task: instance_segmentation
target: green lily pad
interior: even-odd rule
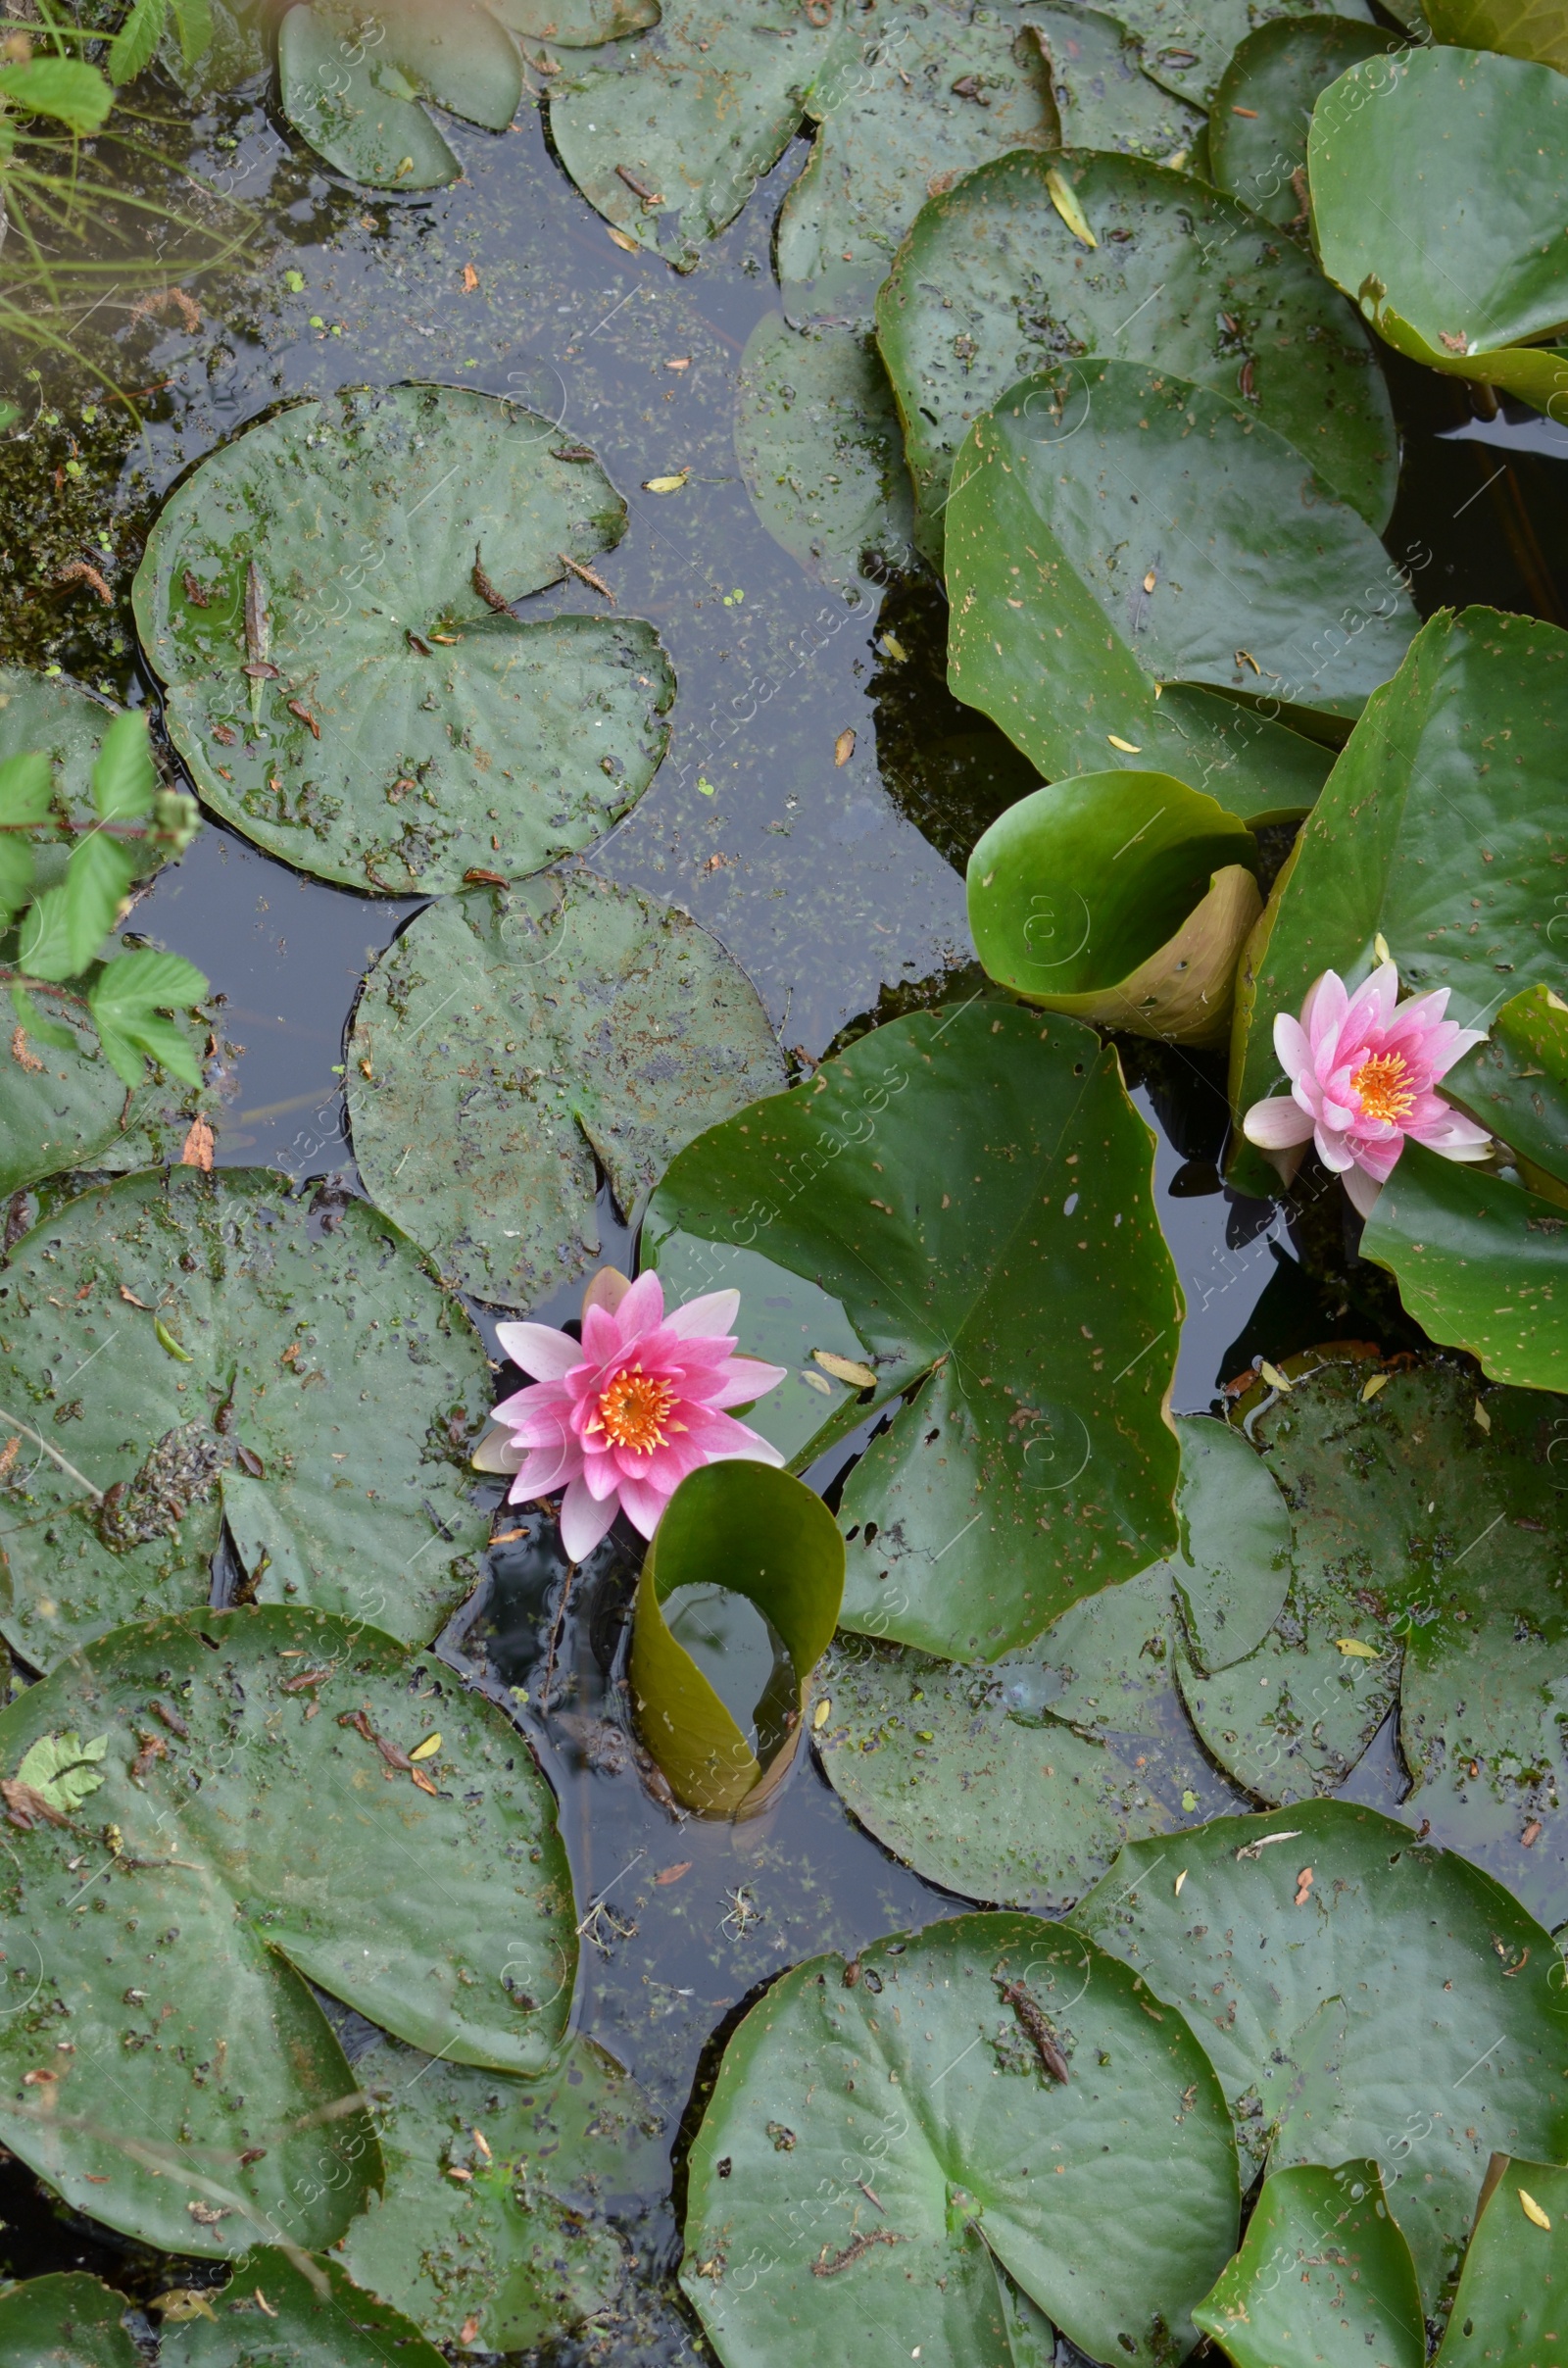
[[[522,40],[550,43],[555,48],[588,48],[640,31],[660,21],[660,0],[484,0],[492,15]]]
[[[397,1229],[360,1200],[318,1209],[266,1171],[172,1169],[93,1189],[56,1209],[14,1249],[0,1279],[0,1436],[21,1442],[4,1483],[6,1567],[0,1570],[0,1633],[33,1665],[44,1668],[118,1623],[205,1603],[223,1521],[260,1601],[292,1600],[366,1619],[409,1644],[425,1644],[475,1582],[487,1524],[473,1505],[463,1454],[489,1397],[489,1369],[475,1332]]]
[[[141,2368],[142,2356],[123,2322],[127,2298],[84,2272],[65,2272],[30,2279],[0,2294],[0,2353],[17,2362],[36,2363],[38,2368]]]
[[[1238,2368],[1269,2368],[1284,2355],[1307,2368],[1339,2368],[1351,2357],[1371,2368],[1425,2368],[1427,2346],[1420,2293],[1408,2245],[1391,2213],[1376,2160],[1347,2162],[1336,2168],[1302,2165],[1279,2171],[1265,2183],[1238,2255],[1194,2314],[1197,2325],[1217,2341]]]
[[[1400,664],[1417,622],[1408,595],[1373,533],[1294,449],[1232,398],[1130,363],[1096,361],[1023,382],[975,423],[956,465],[947,531],[951,688],[999,723],[1050,780],[1119,764],[1170,774],[1216,794],[1232,814],[1269,819],[1310,806],[1329,757],[1287,725],[1302,709],[1350,717]]]
[[[1109,151],[1142,156],[1179,170],[1201,141],[1205,123],[1203,111],[1163,88],[1144,71],[1141,45],[1126,27],[1127,10],[1106,14],[1071,0],[1029,0],[1027,19],[1050,61],[1052,87],[1060,127],[1060,143],[1069,149]]]
[[[1561,69],[1568,66],[1568,10],[1561,0],[1425,0],[1424,14],[1434,38],[1439,42],[1535,60]]]
[[[687,1475],[670,1499],[643,1563],[634,1608],[629,1675],[639,1731],[681,1804],[708,1814],[754,1814],[787,1772],[799,1741],[810,1678],[835,1630],[843,1590],[845,1545],[821,1498],[789,1474],[748,1459],[711,1463]],[[665,1607],[678,1591],[743,1598],[776,1634],[781,1648],[765,1671],[752,1734],[743,1731],[718,1690],[666,1620]]]
[[[308,2258],[279,2247],[262,2246],[236,2262],[230,2285],[209,2296],[209,2309],[163,2326],[161,2368],[384,2368],[394,2360],[400,2368],[437,2368],[442,2357],[398,2309],[355,2284],[333,2256]]]
[[[1356,0],[1119,0],[1119,13],[1130,29],[1142,40],[1145,70],[1168,87],[1205,105],[1215,102],[1227,64],[1246,35],[1259,24],[1275,18],[1308,17],[1337,5],[1344,17],[1371,16]]]
[[[1397,447],[1387,395],[1365,330],[1305,256],[1265,221],[1202,182],[1137,158],[1066,149],[1053,159],[1024,152],[984,166],[921,210],[877,299],[878,338],[903,419],[924,549],[940,565],[952,467],[971,423],[1023,378],[1093,355],[1149,365],[1246,403],[1378,531],[1393,508]],[[1052,195],[1051,174],[1100,243],[1091,250],[1070,229]],[[1081,394],[1052,430],[1058,440],[1083,422]]]
[[[864,573],[868,558],[877,576],[910,562],[913,517],[896,410],[878,355],[861,336],[842,328],[793,333],[780,314],[768,314],[756,326],[742,355],[735,423],[736,458],[757,515],[776,542],[812,571],[839,583]]]
[[[481,890],[432,905],[406,929],[368,974],[355,1017],[347,1064],[348,1101],[358,1165],[376,1203],[429,1249],[461,1286],[493,1305],[525,1307],[597,1262],[596,1159],[628,1216],[684,1142],[785,1081],[785,1065],[754,987],[726,952],[686,914],[582,870],[541,878],[508,892]]]
[[[1243,944],[1263,910],[1255,882],[1256,843],[1250,831],[1215,801],[1166,774],[1129,770],[1088,773],[1045,786],[1006,811],[977,842],[967,871],[968,916],[976,950],[989,975],[1032,1005],[1174,1042],[1207,1044],[1228,1038],[1235,966]]]
[[[1548,985],[1538,984],[1513,997],[1492,1017],[1488,1040],[1467,1053],[1445,1081],[1445,1093],[1463,1104],[1497,1139],[1515,1151],[1525,1182],[1550,1199],[1563,1198],[1555,1188],[1568,1186],[1568,1005]]]
[[[1343,1801],[1315,1801],[1251,1819],[1220,1819],[1181,1843],[1187,1881],[1175,1892],[1166,1843],[1132,1844],[1076,1914],[1077,1925],[1140,1972],[1156,1994],[1179,2002],[1214,2064],[1246,2146],[1271,2168],[1371,2156],[1384,2163],[1393,2210],[1413,2250],[1428,2311],[1463,2247],[1490,2155],[1495,2148],[1548,2158],[1568,2148],[1568,2084],[1562,2079],[1568,2016],[1550,1937],[1485,1875],[1451,1853],[1419,1844],[1394,1820]]]
[[[918,2353],[926,2368],[999,2368],[1009,2356],[1000,2329],[995,2259],[1069,2339],[1097,2359],[1152,2362],[1177,2356],[1192,2343],[1189,2312],[1232,2249],[1239,2212],[1235,2157],[1215,2079],[1183,2020],[1151,1999],[1141,1981],[1069,1929],[1002,1912],[964,1915],[863,1950],[851,1967],[835,1955],[809,1960],[783,1975],[731,2037],[690,2161],[683,2286],[726,2368],[773,2368],[808,2343],[841,2356]],[[1046,2069],[1047,2051],[1069,2072],[1064,2083]]]
[[[1475,608],[1438,614],[1421,629],[1394,679],[1372,697],[1301,834],[1240,965],[1231,1069],[1232,1103],[1238,1115],[1275,1090],[1280,1076],[1271,1035],[1277,1012],[1298,1012],[1308,988],[1330,967],[1354,987],[1372,969],[1381,934],[1409,992],[1449,987],[1448,1018],[1484,1029],[1500,1002],[1533,983],[1560,981],[1562,954],[1551,933],[1564,913],[1558,857],[1568,846],[1561,811],[1558,703],[1568,662],[1568,634],[1539,621]],[[1242,1143],[1232,1161],[1233,1180],[1243,1189],[1271,1190],[1275,1173],[1263,1156]]]
[[[383,2177],[378,2146],[331,2029],[306,1984],[313,1981],[401,2037],[457,2061],[538,2074],[564,2032],[575,1959],[571,1888],[549,1789],[514,1727],[450,1680],[433,1693],[386,1635],[314,1610],[255,1606],[137,1623],[91,1644],[0,1714],[0,1763],[13,1768],[41,1732],[109,1728],[106,1781],[86,1811],[96,1835],[45,1826],[8,1835],[8,1970],[16,2003],[0,2026],[0,2137],[76,2208],[165,2249],[226,2256],[270,2225],[309,2248],[335,2242]],[[432,1790],[416,1786],[406,1755],[433,1730],[442,1744],[417,1766]],[[103,2064],[113,2064],[112,2112],[104,2111]],[[47,2096],[24,2077],[44,2063]],[[54,2050],[59,2031],[71,2032],[74,2053]]]
[[[432,2340],[511,2352],[546,2342],[613,2304],[625,2274],[625,2253],[602,2216],[602,2200],[661,2181],[664,2162],[646,2101],[636,2085],[593,2041],[577,2039],[559,2067],[530,2083],[441,2061],[382,2038],[354,2066],[377,2128],[387,2174],[386,2188],[353,2223],[340,2254],[349,2275],[406,2313]],[[461,2330],[472,2314],[479,2327],[466,2340]]]
[[[808,12],[795,0],[758,0],[742,14],[716,0],[663,0],[658,28],[621,44],[551,83],[549,122],[554,147],[578,189],[609,222],[683,271],[694,268],[705,242],[732,221],[802,124],[815,82],[839,58],[851,72],[859,43],[845,32],[837,5]]]
[[[1353,67],[1324,92],[1313,109],[1308,164],[1315,242],[1325,273],[1352,298],[1386,342],[1432,369],[1500,387],[1544,411],[1568,391],[1568,358],[1537,341],[1568,320],[1568,261],[1558,254],[1568,195],[1564,124],[1568,118],[1568,85],[1551,66],[1483,51],[1434,45]]]
[[[1160,1413],[1180,1325],[1180,1291],[1151,1203],[1151,1138],[1125,1097],[1116,1060],[1080,1024],[979,999],[952,1011],[918,1014],[872,1031],[804,1085],[710,1131],[674,1159],[648,1208],[652,1244],[672,1231],[753,1247],[836,1298],[868,1350],[881,1405],[909,1397],[849,1475],[840,1514],[851,1546],[841,1624],[958,1660],[992,1658],[1033,1638],[1079,1596],[1132,1574],[1175,1542],[1176,1438]]]
[[[1550,2163],[1514,2159],[1493,2165],[1498,2174],[1478,2217],[1435,2368],[1468,2368],[1494,2361],[1524,2361],[1550,2356],[1546,2346],[1557,2342],[1564,2276],[1568,2273],[1568,2170]]]
[[[1181,1470],[1175,1502],[1182,1531],[1172,1569],[1195,1657],[1205,1670],[1219,1670],[1250,1653],[1269,1631],[1285,1604],[1292,1575],[1294,1537],[1291,1509],[1269,1465],[1238,1431],[1209,1417],[1178,1416],[1176,1421],[1181,1443]]]
[[[204,462],[163,508],[132,588],[137,624],[148,658],[168,685],[168,726],[208,805],[270,852],[322,878],[392,894],[456,889],[471,869],[516,877],[588,846],[642,796],[665,750],[674,677],[653,627],[639,619],[570,615],[531,624],[493,611],[474,582],[476,566],[499,600],[518,602],[619,541],[626,512],[596,461],[557,459],[564,430],[506,400],[472,390],[425,385],[349,392],[293,406],[255,425]],[[246,677],[246,664],[276,667],[275,678]]]
[[[1402,1303],[1433,1339],[1468,1350],[1494,1378],[1525,1388],[1568,1391],[1568,1273],[1563,1241],[1568,1219],[1562,1206],[1491,1174],[1457,1166],[1412,1141],[1383,1190],[1362,1236],[1361,1255],[1395,1274]]]
[[[278,29],[279,89],[283,114],[313,149],[348,177],[369,187],[425,190],[457,179],[461,164],[420,104],[421,98],[497,133],[513,123],[522,91],[521,66],[515,44],[491,12],[475,0],[442,0],[438,12],[418,0],[316,0],[289,9]]]
[[[1308,214],[1306,174],[1308,130],[1317,95],[1351,66],[1398,48],[1400,40],[1376,25],[1340,16],[1278,17],[1242,39],[1219,82],[1209,125],[1209,157],[1215,183],[1266,219],[1287,229],[1304,225]]]

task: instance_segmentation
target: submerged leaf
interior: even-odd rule
[[[757,515],[776,542],[814,573],[838,583],[868,572],[878,576],[909,563],[913,519],[897,413],[879,357],[860,335],[835,327],[795,334],[778,314],[768,314],[754,328],[742,357],[734,434],[737,460]]]

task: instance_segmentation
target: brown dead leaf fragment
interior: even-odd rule
[[[857,735],[853,727],[847,727],[838,734],[835,743],[834,761],[836,767],[841,768],[848,763],[855,751]]]
[[[328,1666],[298,1673],[280,1682],[279,1691],[286,1694],[299,1693],[318,1686],[333,1674],[332,1668]]]
[[[316,740],[320,740],[320,727],[313,713],[299,700],[291,698],[285,702],[288,712],[307,724]]]
[[[470,2313],[466,2319],[460,2331],[459,2341],[466,2345],[473,2343],[479,2332],[480,2320],[477,2314]]]
[[[658,1872],[655,1877],[656,1886],[665,1886],[675,1883],[691,1870],[693,1862],[686,1861],[674,1863]]]
[[[19,1023],[14,1030],[11,1041],[12,1058],[27,1072],[40,1073],[46,1064],[29,1052],[24,1028]]]
[[[1521,1836],[1521,1846],[1527,1849],[1532,1848],[1539,1839],[1543,1830],[1543,1822],[1539,1819],[1532,1819],[1525,1828]]]
[[[212,737],[222,746],[234,746],[238,736],[230,727],[222,723],[216,723],[213,728]]]
[[[480,866],[469,866],[464,873],[465,884],[489,884],[505,887],[508,883],[506,875],[495,870]]]
[[[1033,2046],[1043,2069],[1058,2083],[1065,2084],[1069,2081],[1069,2066],[1042,2010],[1021,1983],[1004,1980],[999,1975],[994,1977],[1003,2000],[1012,2007],[1021,2027]]]
[[[664,201],[662,194],[652,188],[626,166],[617,163],[615,169],[616,174],[631,191],[648,207],[662,205]]]
[[[408,1753],[379,1734],[371,1727],[367,1710],[339,1714],[337,1723],[341,1726],[351,1726],[375,1747],[386,1764],[383,1772],[389,1779],[397,1773],[409,1773],[418,1782],[419,1775]],[[421,1789],[433,1790],[426,1781]]]
[[[462,283],[465,292],[474,292],[480,286],[479,275],[471,263],[464,265]]]
[[[874,2246],[880,2245],[895,2245],[904,2240],[896,2233],[888,2230],[877,2229],[858,2236],[841,2251],[830,2258],[824,2257],[810,2265],[813,2276],[824,2278],[836,2275],[859,2260]]]
[[[144,1730],[137,1730],[137,1738],[140,1748],[128,1771],[133,1782],[141,1783],[157,1762],[166,1756],[168,1748],[162,1737]]]
[[[471,572],[472,585],[478,595],[493,612],[508,613],[511,605],[499,592],[482,567],[481,558],[482,545],[476,544],[474,561]]]
[[[557,555],[562,565],[571,573],[614,604],[615,596],[610,586],[594,571],[562,551]]]
[[[21,1447],[21,1435],[12,1435],[0,1451],[0,1486],[4,1486],[19,1458]]]
[[[583,445],[569,445],[552,449],[552,457],[560,462],[571,464],[586,464],[594,461],[597,457],[591,448]]]
[[[119,1288],[119,1295],[123,1302],[146,1311],[151,1311],[148,1303],[143,1302],[122,1283]]]
[[[161,290],[146,293],[134,301],[129,309],[128,324],[132,325],[145,319],[167,316],[171,312],[176,313],[187,333],[195,334],[202,327],[202,315],[198,304],[182,288],[172,286]]]
[[[1299,1870],[1295,1898],[1296,1907],[1307,1903],[1314,1880],[1313,1869],[1309,1865]]]
[[[230,2207],[215,2207],[199,2200],[192,2200],[185,2206],[190,2217],[201,2225],[209,2227],[218,2225],[224,2217],[229,2216]]]
[[[112,607],[114,596],[105,578],[96,567],[85,562],[72,561],[59,569],[55,580],[60,584],[68,586],[76,583],[84,583],[96,594],[104,605]]]
[[[211,605],[210,595],[193,573],[187,567],[182,573],[182,584],[186,599],[194,606],[205,609]]]
[[[196,1167],[205,1173],[213,1169],[215,1139],[213,1129],[205,1117],[198,1115],[192,1122],[183,1143],[179,1163]]]
[[[43,1796],[32,1787],[16,1779],[0,1780],[0,1797],[3,1801],[8,1821],[20,1830],[28,1831],[42,1823],[64,1828],[70,1820],[55,1809]]]

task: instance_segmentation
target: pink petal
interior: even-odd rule
[[[1397,1002],[1398,977],[1396,967],[1392,961],[1378,965],[1349,1000],[1347,1008],[1345,1027],[1354,1026],[1358,1032],[1387,1027],[1394,1016]]]
[[[472,1453],[469,1463],[474,1470],[494,1474],[509,1474],[516,1472],[523,1459],[524,1450],[522,1445],[508,1438],[504,1430],[497,1428],[486,1433]]]
[[[619,1459],[620,1452],[612,1447],[585,1454],[583,1465],[584,1485],[595,1502],[603,1502],[614,1496],[620,1484],[621,1474]]]
[[[657,1271],[650,1270],[640,1275],[621,1301],[616,1315],[622,1341],[627,1343],[637,1334],[656,1329],[663,1322],[664,1310],[662,1286]]]
[[[492,1410],[492,1419],[512,1426],[530,1417],[545,1407],[558,1410],[562,1419],[565,1419],[571,1404],[568,1385],[556,1380],[528,1384],[500,1403]]]
[[[645,1538],[652,1538],[668,1504],[668,1495],[646,1481],[627,1479],[621,1485],[621,1504],[634,1525]]]
[[[1410,1123],[1406,1130],[1411,1136],[1442,1156],[1453,1159],[1472,1160],[1489,1157],[1493,1138],[1485,1128],[1478,1125],[1448,1104],[1440,1103],[1438,1112],[1429,1118],[1422,1114],[1422,1123]]]
[[[717,1392],[709,1398],[708,1403],[716,1407],[755,1403],[788,1377],[789,1368],[764,1363],[759,1359],[738,1357],[730,1359]]]
[[[1276,1015],[1273,1032],[1274,1048],[1282,1068],[1293,1081],[1312,1065],[1312,1050],[1310,1040],[1300,1022],[1285,1011]]]
[[[1343,1133],[1330,1134],[1323,1126],[1315,1128],[1314,1139],[1317,1152],[1325,1166],[1333,1172],[1342,1174],[1354,1164],[1354,1156],[1345,1142]]]
[[[1343,1175],[1344,1186],[1348,1197],[1358,1213],[1365,1219],[1372,1215],[1383,1186],[1359,1167],[1353,1166]]]
[[[704,1295],[669,1312],[664,1318],[664,1327],[684,1340],[703,1335],[716,1336],[732,1334],[740,1303],[740,1292],[734,1288]]]
[[[506,1355],[524,1371],[543,1381],[562,1379],[582,1361],[583,1349],[567,1335],[554,1328],[527,1322],[508,1322],[497,1325],[497,1337]]]
[[[1369,1144],[1358,1147],[1355,1164],[1377,1183],[1385,1182],[1394,1171],[1402,1154],[1404,1143],[1403,1135],[1395,1129],[1391,1139],[1385,1143]]]
[[[1305,1143],[1313,1134],[1313,1119],[1289,1097],[1275,1097],[1256,1102],[1246,1113],[1242,1130],[1249,1141],[1264,1149],[1283,1149]]]
[[[604,1503],[595,1502],[582,1479],[576,1478],[566,1489],[561,1508],[560,1527],[563,1549],[571,1562],[580,1563],[598,1545],[612,1525],[618,1506],[617,1499],[613,1496]]]
[[[516,1503],[544,1496],[577,1477],[581,1470],[581,1457],[570,1444],[563,1443],[553,1449],[544,1449],[528,1454],[508,1496],[510,1502]]]
[[[624,1342],[619,1310],[612,1314],[604,1307],[595,1305],[587,1308],[584,1313],[581,1360],[589,1369],[612,1361],[623,1353]],[[629,1290],[620,1303],[622,1309],[631,1296]]]
[[[1343,982],[1337,973],[1331,970],[1325,972],[1309,990],[1302,1007],[1301,1021],[1313,1049],[1314,1058],[1325,1041],[1336,1034],[1347,1011],[1348,1000]]]

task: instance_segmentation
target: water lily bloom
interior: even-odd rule
[[[766,1440],[722,1409],[756,1401],[786,1377],[786,1369],[734,1354],[738,1290],[710,1293],[666,1313],[661,1278],[651,1271],[632,1283],[608,1268],[595,1278],[585,1295],[581,1344],[564,1332],[533,1322],[499,1324],[501,1347],[534,1381],[496,1406],[491,1419],[503,1428],[484,1440],[473,1460],[480,1469],[514,1472],[508,1502],[515,1503],[564,1488],[560,1530],[567,1557],[579,1562],[599,1544],[622,1506],[642,1535],[651,1538],[675,1488],[690,1473],[711,1460],[747,1458],[781,1466],[784,1458]]]
[[[1458,1058],[1486,1035],[1446,1019],[1447,988],[1399,1003],[1396,964],[1385,960],[1351,996],[1337,973],[1327,970],[1308,991],[1298,1020],[1284,1012],[1274,1019],[1274,1048],[1290,1082],[1290,1094],[1258,1101],[1246,1113],[1243,1130],[1250,1141],[1270,1152],[1289,1152],[1312,1140],[1325,1166],[1343,1177],[1348,1195],[1361,1215],[1368,1215],[1410,1137],[1450,1160],[1473,1161],[1489,1156],[1491,1136],[1433,1090]]]

